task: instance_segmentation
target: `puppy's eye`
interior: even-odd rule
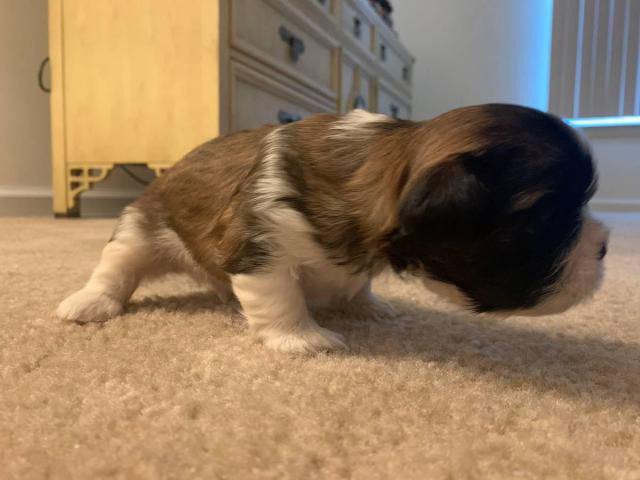
[[[598,253],[598,259],[601,260],[606,256],[607,252],[607,246],[606,242],[603,242]]]

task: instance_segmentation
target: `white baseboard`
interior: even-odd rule
[[[591,208],[595,211],[612,212],[640,212],[640,198],[628,197],[620,197],[618,198],[614,197],[612,198],[594,198],[590,203]]]
[[[52,216],[52,188],[37,186],[0,186],[0,216]],[[142,190],[104,189],[94,189],[81,194],[81,202],[82,216],[99,217],[116,217],[124,207],[133,201],[141,194]],[[593,210],[608,212],[640,212],[640,198],[613,197],[615,198],[595,198],[589,203]]]
[[[0,186],[0,216],[52,216],[52,188],[36,186]],[[116,217],[124,207],[133,201],[141,194],[142,190],[94,189],[81,194],[81,213],[83,217]]]

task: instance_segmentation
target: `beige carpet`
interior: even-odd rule
[[[640,479],[640,215],[610,215],[605,218],[613,227],[606,284],[594,301],[563,315],[549,318],[496,320],[457,313],[418,287],[393,280],[380,281],[375,288],[399,309],[398,319],[373,322],[346,312],[320,313],[319,322],[346,334],[352,351],[304,358],[272,353],[249,341],[242,318],[180,278],[147,287],[136,295],[126,314],[105,324],[83,326],[59,323],[51,314],[58,301],[84,283],[112,229],[113,220],[0,219],[0,479],[78,478],[219,479],[361,479],[586,478]]]

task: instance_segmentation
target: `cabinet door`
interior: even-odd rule
[[[61,84],[52,87],[63,91],[62,105],[65,159],[67,164],[155,163],[172,164],[194,146],[219,134],[219,50],[219,0],[118,0],[98,1],[76,0],[50,0],[50,12],[59,17],[49,20],[60,24],[51,28],[58,33],[58,56],[51,58],[55,76]]]

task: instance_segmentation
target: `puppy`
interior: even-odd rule
[[[588,297],[601,282],[608,235],[606,229],[591,217],[586,205],[596,189],[596,174],[589,150],[571,128],[554,116],[522,106],[491,104],[458,109],[424,122],[401,120],[357,110],[342,116],[322,114],[283,126],[270,126],[217,138],[201,145],[156,180],[135,203],[126,208],[87,285],[60,303],[58,317],[79,322],[101,321],[120,314],[140,281],[172,272],[188,272],[210,283],[221,298],[237,297],[251,329],[269,348],[290,352],[306,352],[345,347],[342,336],[319,326],[310,315],[307,304],[370,300],[370,280],[386,268],[419,277],[428,288],[473,311],[538,315],[560,312]]]

